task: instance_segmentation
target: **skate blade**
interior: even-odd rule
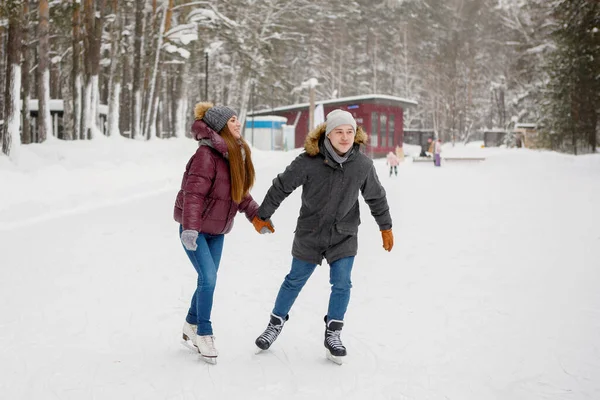
[[[203,360],[205,362],[212,365],[216,365],[217,363],[217,357],[212,357],[204,356],[200,355],[200,356]]]
[[[339,365],[342,365],[343,363],[343,357],[337,356],[332,355],[328,349],[326,349],[326,358],[331,361]]]
[[[199,353],[199,351],[197,347],[190,341],[183,341],[181,342],[183,346],[197,353]]]
[[[212,356],[205,356],[200,353],[200,351],[196,345],[190,340],[184,340],[181,342],[183,346],[193,351],[199,355],[206,363],[214,365],[217,363],[217,358],[216,356],[210,357]]]

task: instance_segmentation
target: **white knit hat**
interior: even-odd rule
[[[327,134],[337,127],[341,125],[351,125],[355,133],[356,131],[357,125],[355,120],[351,113],[340,109],[336,109],[327,114],[326,121],[326,134]]]

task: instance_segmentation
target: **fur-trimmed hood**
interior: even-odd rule
[[[308,155],[313,156],[317,155],[320,151],[319,144],[321,137],[325,134],[326,130],[326,123],[322,123],[307,135],[304,146],[305,150]],[[367,144],[367,135],[364,131],[360,125],[356,132],[354,143],[359,145],[362,144]]]
[[[197,119],[192,125],[191,129],[192,137],[199,142],[199,146],[203,146],[206,145],[213,148],[222,154],[226,158],[228,158],[228,150],[227,145],[224,139],[216,132],[211,128],[201,119]]]

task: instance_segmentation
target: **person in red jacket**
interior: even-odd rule
[[[198,274],[197,284],[183,328],[183,340],[190,340],[206,361],[215,362],[218,355],[214,340],[212,325],[210,320],[215,287],[224,241],[224,235],[231,231],[236,213],[242,211],[260,233],[274,232],[272,224],[268,221],[258,221],[257,214],[258,206],[249,192],[255,181],[255,173],[249,146],[241,136],[241,124],[234,109],[224,106],[215,106],[210,103],[198,103],[195,108],[195,121],[191,128],[192,135],[198,142],[197,150],[187,163],[180,189],[177,195],[174,210],[174,218],[180,225],[179,230],[180,238],[186,253]]]

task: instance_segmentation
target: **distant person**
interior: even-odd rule
[[[437,141],[435,141],[434,148],[434,165],[438,167],[442,166],[441,165],[441,151],[442,153],[441,139],[437,139]]]
[[[390,166],[389,175],[391,177],[393,172],[394,173],[396,177],[398,174],[398,170],[399,160],[395,153],[390,151],[387,155],[386,158],[386,164]]]
[[[403,162],[405,157],[404,153],[403,148],[401,145],[397,145],[395,149],[395,153],[398,158],[399,162],[401,163]]]
[[[432,138],[428,138],[427,141],[427,147],[423,146],[422,149],[422,157],[432,157],[433,155],[433,142]]]
[[[521,148],[522,146],[522,138],[521,134],[517,134],[516,137],[516,146],[517,148]]]
[[[255,344],[262,350],[268,349],[278,337],[289,316],[289,312],[303,287],[315,269],[326,258],[329,268],[331,290],[327,312],[324,318],[325,326],[324,344],[328,358],[341,364],[341,358],[347,354],[340,337],[350,297],[352,267],[358,250],[358,229],[360,218],[358,195],[362,194],[381,232],[383,247],[386,251],[391,251],[393,246],[392,221],[384,189],[379,180],[372,160],[360,151],[360,146],[367,143],[367,135],[357,124],[351,113],[339,109],[328,113],[325,122],[308,134],[304,146],[305,150],[281,173],[275,178],[258,211],[259,218],[266,222],[279,207],[283,200],[297,188],[302,186],[302,203],[293,242],[291,269],[281,285],[265,331],[256,339]]]
[[[214,363],[218,355],[214,340],[211,316],[215,286],[224,242],[224,235],[231,231],[236,212],[243,212],[250,221],[256,218],[258,207],[249,192],[255,181],[255,174],[249,146],[240,135],[241,123],[233,109],[225,106],[214,106],[210,103],[198,103],[195,108],[195,120],[191,128],[191,134],[198,142],[198,148],[187,163],[174,208],[174,219],[180,224],[179,231],[180,239],[186,253],[198,275],[195,289],[183,328],[183,338],[195,346],[206,361]],[[273,232],[271,222],[265,221],[262,225]]]

